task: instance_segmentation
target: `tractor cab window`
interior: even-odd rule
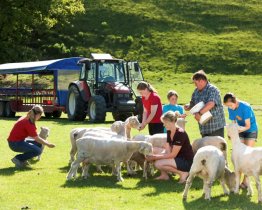
[[[98,81],[101,82],[124,82],[124,76],[122,64],[117,62],[114,63],[110,62],[106,62],[104,63],[99,63],[98,74]]]
[[[95,67],[95,63],[91,63],[90,68],[90,70],[87,70],[87,80],[91,81],[95,81],[96,75]]]

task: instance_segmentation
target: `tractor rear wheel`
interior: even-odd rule
[[[94,96],[90,98],[88,105],[88,110],[89,120],[94,123],[101,123],[105,122],[106,114],[106,104],[105,99],[101,96]]]
[[[73,85],[74,86],[70,86],[68,93],[68,97],[67,110],[68,119],[70,120],[77,121],[83,121],[86,117],[87,113],[86,112],[86,105],[82,98],[81,97],[80,93],[77,87]]]
[[[0,117],[4,117],[5,115],[5,103],[6,102],[2,101],[0,103]]]
[[[10,102],[6,102],[5,107],[5,114],[3,114],[7,117],[15,117],[16,112],[12,111],[11,107],[11,103]]]
[[[49,119],[50,118],[52,117],[53,113],[49,112],[44,112],[45,117]]]

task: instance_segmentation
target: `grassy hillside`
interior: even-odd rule
[[[171,0],[91,0],[85,1],[86,13],[77,17],[68,25],[50,31],[50,35],[41,41],[42,57],[47,58],[77,55],[89,56],[91,52],[108,52],[117,57],[128,59],[135,59],[140,61],[143,69],[153,71],[191,72],[202,68],[209,72],[238,73],[242,74],[262,73],[262,5],[261,0]]]

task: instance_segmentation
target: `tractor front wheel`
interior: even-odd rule
[[[92,96],[89,101],[88,106],[88,110],[89,120],[94,123],[101,123],[105,122],[106,114],[106,104],[105,99],[101,96]]]

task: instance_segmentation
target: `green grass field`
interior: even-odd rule
[[[0,210],[10,210],[26,208],[40,210],[44,209],[59,210],[78,210],[87,209],[108,210],[155,209],[234,209],[261,209],[261,205],[257,204],[257,192],[252,178],[252,183],[254,190],[254,196],[250,198],[246,195],[246,191],[240,191],[239,195],[230,194],[229,196],[222,196],[222,188],[217,181],[212,188],[212,201],[205,201],[202,196],[202,181],[196,177],[189,194],[187,203],[182,201],[182,193],[184,186],[177,183],[179,176],[174,176],[168,181],[157,181],[150,177],[148,180],[143,180],[141,171],[133,177],[127,177],[125,168],[122,170],[125,181],[121,183],[117,182],[115,177],[110,176],[110,169],[104,167],[106,174],[98,174],[92,167],[92,176],[86,180],[82,180],[80,177],[72,181],[66,181],[66,176],[69,169],[68,163],[70,146],[69,133],[71,129],[77,127],[110,126],[113,121],[111,115],[108,114],[106,123],[93,125],[89,123],[87,118],[84,122],[71,122],[66,119],[66,115],[63,115],[61,119],[55,120],[47,119],[44,117],[37,123],[37,127],[44,126],[48,126],[51,130],[49,140],[57,145],[54,149],[45,148],[41,162],[32,161],[32,169],[28,170],[16,170],[10,159],[16,154],[10,150],[6,142],[7,136],[18,116],[25,114],[23,113],[18,113],[16,118],[6,119],[0,118],[0,152],[1,156],[0,167]],[[255,76],[217,75],[209,75],[211,82],[221,89],[222,95],[229,91],[235,92],[239,98],[247,101],[257,106],[261,104],[261,75]],[[190,79],[191,74],[160,75],[150,75],[147,71],[146,75],[149,80],[159,92],[164,103],[166,103],[165,96],[169,89],[176,89],[180,95],[179,103],[187,103],[190,97],[194,87]],[[200,136],[197,124],[191,115],[188,115],[186,129],[192,141]],[[255,112],[259,126],[259,137],[256,146],[262,146],[261,136],[262,114],[261,109],[256,109]],[[229,148],[228,153],[231,154],[231,144],[228,140]],[[133,131],[132,135],[138,134],[138,131]],[[230,168],[233,169],[233,167],[230,160]],[[146,133],[147,129],[141,132]],[[161,81],[158,79],[162,77]]]

